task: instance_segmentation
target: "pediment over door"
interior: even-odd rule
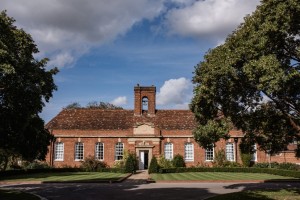
[[[133,130],[133,134],[136,135],[154,135],[154,129],[153,125],[149,124],[138,124],[140,125],[136,125]]]

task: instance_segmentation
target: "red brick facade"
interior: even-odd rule
[[[193,113],[187,110],[156,110],[155,106],[156,90],[154,86],[144,87],[137,85],[134,89],[135,99],[134,110],[112,110],[90,109],[64,109],[54,118],[46,126],[56,138],[56,142],[50,146],[47,161],[52,165],[56,167],[69,166],[79,166],[81,162],[74,158],[81,151],[75,150],[75,144],[79,142],[83,145],[82,158],[90,156],[95,157],[96,147],[97,142],[104,146],[100,151],[104,162],[110,166],[114,165],[116,161],[116,143],[123,143],[123,151],[135,152],[140,162],[140,169],[147,168],[147,164],[150,163],[152,156],[158,157],[165,154],[165,143],[172,144],[171,155],[181,154],[184,158],[187,153],[192,157],[186,162],[187,166],[206,165],[211,165],[211,161],[206,161],[205,150],[196,143],[193,138],[192,132],[196,125]],[[214,152],[216,152],[222,149],[226,150],[226,144],[229,143],[233,151],[227,153],[233,157],[234,162],[241,162],[238,146],[243,134],[241,131],[233,130],[230,132],[231,138],[227,141],[223,140],[217,143]],[[294,155],[294,151],[286,151],[271,157],[271,161],[284,162],[300,163],[300,161]],[[268,162],[269,158],[264,152],[257,151],[257,162]],[[192,148],[188,151],[185,146],[188,142]],[[59,142],[61,146],[60,149],[56,146]],[[146,107],[145,111],[142,107]],[[148,104],[143,106],[144,103]]]

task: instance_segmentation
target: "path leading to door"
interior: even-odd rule
[[[128,183],[139,184],[147,183],[147,181],[149,177],[148,170],[137,170],[135,174],[133,174],[124,181],[124,183]]]

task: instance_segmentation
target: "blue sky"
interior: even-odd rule
[[[234,30],[243,20],[244,16],[254,11],[259,2],[259,0],[129,0],[29,0],[25,2],[20,0],[1,0],[0,10],[7,10],[8,15],[16,19],[16,25],[31,34],[40,51],[36,58],[48,57],[50,61],[47,68],[57,67],[61,70],[55,77],[55,82],[58,87],[49,103],[48,102],[40,116],[47,122],[57,114],[62,108],[71,103],[78,102],[83,106],[92,101],[101,101],[113,103],[128,109],[133,109],[133,87],[138,83],[146,86],[154,84],[157,88],[157,107],[161,109],[187,109],[192,95],[193,86],[191,80],[193,76],[194,66],[202,60],[206,51],[224,42],[226,36]]]

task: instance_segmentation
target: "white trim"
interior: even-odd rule
[[[193,162],[194,160],[194,144],[190,142],[188,142],[184,144],[184,160],[187,162]],[[191,157],[188,157],[187,159],[187,155],[190,155],[191,153]],[[191,147],[187,149],[187,146],[190,146],[191,144]]]
[[[117,142],[115,145],[114,151],[115,157],[115,161],[118,161],[123,160],[124,156],[124,143],[120,142]],[[118,144],[122,144],[122,155],[120,153],[119,148],[118,150],[118,154],[117,156],[117,146]],[[122,159],[117,159],[118,156],[121,156],[122,156]]]
[[[173,143],[169,142],[168,142],[164,144],[164,156],[166,160],[172,160],[173,158]],[[170,147],[168,147],[169,149],[166,148],[166,144],[167,145],[169,146],[170,144]],[[169,151],[166,151],[167,150]],[[166,154],[167,153],[169,154]]]
[[[255,144],[251,146],[255,152],[252,154],[252,158],[251,161],[257,162],[257,145]]]
[[[214,147],[214,146],[213,144],[211,150],[212,148],[212,159],[207,159],[207,151],[211,149],[210,148],[206,148],[205,151],[205,161],[213,161],[215,156]]]
[[[84,143],[82,142],[76,142],[75,145],[75,159],[73,160],[77,161],[81,161],[84,160]],[[77,147],[76,149],[77,145],[78,144],[82,144],[82,159],[78,159],[76,158],[77,156]]]
[[[232,162],[234,162],[236,160],[235,155],[235,148],[234,143],[230,142],[229,142],[227,143],[226,144],[226,153],[225,151],[226,155],[226,160]],[[228,152],[228,145],[230,145],[230,152]],[[234,159],[229,159],[232,158]]]
[[[102,142],[96,142],[95,147],[95,159],[98,160],[103,161],[104,159],[104,143]],[[96,158],[98,157],[97,152],[98,152],[97,145],[100,144],[101,145],[102,143],[102,155],[103,153],[102,158],[103,159]]]
[[[62,142],[56,142],[54,146],[54,161],[64,161],[64,143]],[[61,150],[59,149],[61,151],[60,154],[57,154],[58,150],[57,148],[58,146],[57,147],[58,143],[60,145],[62,145]],[[60,158],[56,158],[59,156],[56,155],[61,155],[58,157],[62,157]]]

